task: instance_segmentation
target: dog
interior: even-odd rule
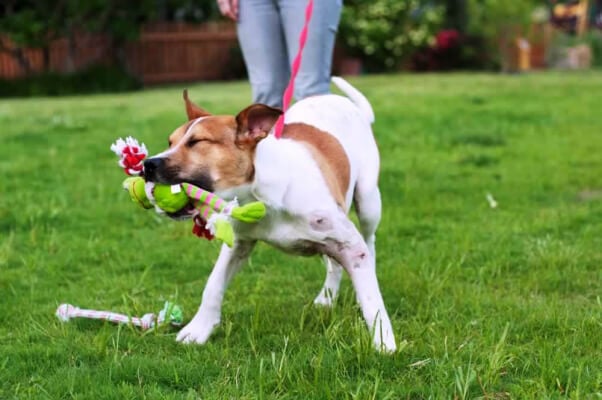
[[[367,326],[371,331],[375,348],[380,351],[395,352],[396,345],[392,326],[382,298],[375,270],[375,233],[381,217],[381,198],[378,186],[379,154],[371,127],[375,118],[370,103],[358,90],[341,78],[333,77],[332,81],[346,96],[331,94],[313,96],[297,102],[286,112],[283,136],[279,140],[270,132],[283,111],[263,104],[252,104],[234,116],[212,115],[191,101],[186,90],[184,96],[188,121],[169,136],[169,149],[144,161],[145,180],[166,184],[191,183],[227,199],[237,198],[241,204],[257,200],[265,203],[268,212],[262,220],[253,224],[233,222],[236,239],[232,248],[223,246],[203,292],[201,305],[192,320],[177,334],[177,342],[204,344],[220,321],[222,300],[228,283],[248,257],[257,241],[263,241],[286,252],[299,255],[322,255],[326,265],[326,277],[323,287],[313,303],[331,307],[336,297],[344,269],[350,277]],[[359,221],[359,230],[347,217],[353,202]],[[190,211],[172,217],[188,217]]]

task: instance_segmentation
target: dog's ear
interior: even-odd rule
[[[189,120],[192,120],[197,118],[211,115],[211,114],[192,102],[188,96],[188,91],[185,89],[183,92],[183,98],[185,102],[187,115]]]
[[[254,147],[259,141],[266,137],[278,119],[283,113],[282,109],[275,108],[262,104],[254,104],[242,110],[236,117],[237,129],[236,143],[240,145],[250,145]]]

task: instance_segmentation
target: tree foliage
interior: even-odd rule
[[[117,47],[121,45],[127,40],[135,38],[139,32],[140,24],[153,17],[156,9],[154,0],[123,1],[119,0],[5,0],[0,7],[0,32],[10,39],[13,45],[1,44],[0,50],[12,54],[26,71],[30,72],[31,68],[23,54],[23,48],[31,47],[45,49],[46,55],[50,43],[57,38],[62,37],[72,38],[80,32],[106,33],[111,39],[112,44]]]

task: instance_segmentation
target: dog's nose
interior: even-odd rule
[[[148,181],[153,181],[156,177],[157,173],[163,166],[164,162],[164,158],[151,158],[144,161],[144,178]]]

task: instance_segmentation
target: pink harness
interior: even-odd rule
[[[299,71],[302,58],[302,54],[307,38],[309,22],[310,22],[313,10],[313,0],[308,0],[307,6],[305,12],[305,22],[299,38],[299,47],[298,52],[291,66],[291,76],[287,87],[283,96],[283,105],[282,107],[283,113],[276,122],[274,130],[274,134],[277,139],[281,138],[284,125],[284,115],[290,104],[294,89],[294,82],[298,72]]]

